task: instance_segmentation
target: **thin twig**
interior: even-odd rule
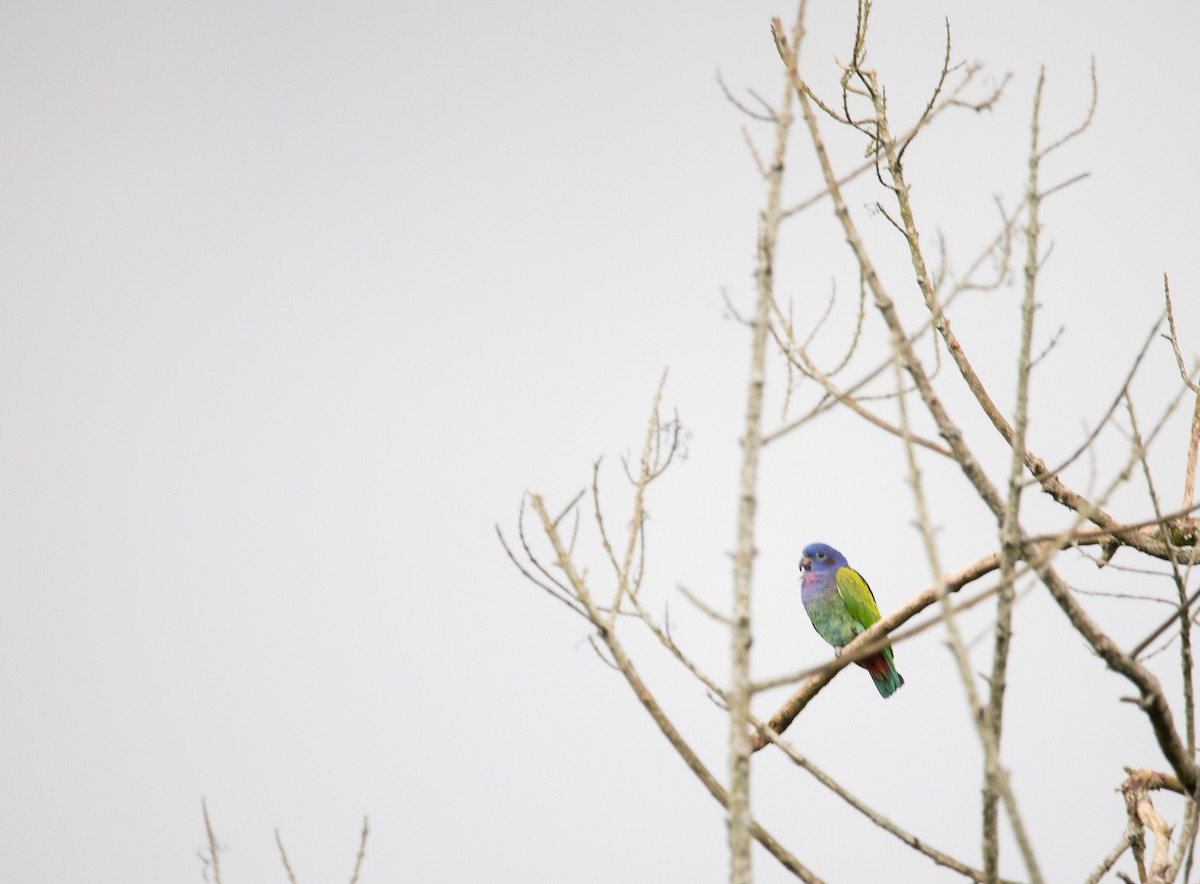
[[[630,576],[633,558],[644,525],[644,502],[646,487],[661,471],[650,457],[660,429],[659,408],[668,373],[664,370],[655,395],[640,461],[640,471],[635,484],[633,511],[630,522],[629,536],[624,557],[617,574],[617,589],[610,613],[609,628],[614,628],[616,615],[620,611],[622,599],[626,593],[636,592],[636,588],[631,588]],[[662,463],[664,470],[667,463]]]
[[[738,99],[734,96],[724,80],[719,67],[716,72],[716,79],[726,99],[744,114],[756,120],[768,122],[774,122],[775,118],[773,113],[767,114],[757,112],[747,107]]]
[[[1196,395],[1189,440],[1184,485],[1184,502],[1187,506],[1193,500],[1198,454],[1200,454],[1200,385],[1193,381],[1186,369],[1178,341],[1168,277],[1164,272],[1164,293],[1169,330],[1169,338],[1182,380]]]
[[[1094,55],[1090,64],[1091,100],[1085,118],[1081,124],[1058,139],[1043,149],[1039,155],[1039,159],[1043,158],[1055,150],[1083,134],[1092,124],[1098,103],[1098,82]]]
[[[730,625],[730,620],[728,616],[717,611],[703,602],[686,588],[684,585],[676,583],[676,589],[686,598],[699,610],[710,618],[725,625]]]
[[[367,816],[364,816],[354,868],[349,884],[357,884],[364,856],[369,832],[369,821]]]
[[[1171,344],[1181,379],[1194,392],[1200,395],[1200,387],[1191,378],[1186,368],[1179,344],[1174,315],[1173,304],[1169,287],[1169,279],[1165,272],[1163,276],[1165,307],[1169,330],[1168,340]]]
[[[1162,320],[1161,314],[1155,321],[1146,337],[1110,406],[1093,429],[1076,449],[1050,472],[1057,474],[1065,470],[1079,458],[1084,452],[1089,450],[1102,429],[1109,423],[1125,396],[1126,391],[1132,383],[1145,356],[1158,333]],[[1029,480],[1028,484],[1035,484],[1037,480]]]
[[[913,128],[911,135],[901,138],[901,146],[897,155],[898,159],[902,160],[905,152],[929,119],[948,76],[952,69],[950,64],[951,52],[951,32],[949,19],[945,18],[945,25],[946,38],[945,43],[945,53],[938,81],[928,102],[921,116]]]
[[[556,527],[567,514],[573,510],[586,493],[586,487],[578,492],[564,508],[558,517],[553,521]]]
[[[219,860],[219,849],[214,830],[211,824],[206,805],[206,801],[202,798],[202,812],[205,825],[209,854],[208,858],[213,872],[213,884],[222,884],[221,880]]]
[[[290,863],[280,835],[280,831],[277,827],[274,832],[276,843],[280,854],[281,860],[286,872],[290,884],[297,884],[295,875]]]
[[[544,583],[528,571],[517,558],[509,546],[499,526],[495,526],[497,535],[504,550],[509,559],[528,580],[549,594],[556,600],[565,605],[577,614],[587,619],[587,614],[574,600],[567,596],[561,595],[554,587]]]
[[[1091,172],[1084,172],[1073,176],[1041,192],[1039,195],[1043,201],[1050,196],[1079,182],[1085,180],[1091,176]]]

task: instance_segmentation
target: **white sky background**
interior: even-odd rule
[[[7,3],[0,7],[0,639],[0,864],[11,881],[201,881],[202,795],[222,840],[225,884],[283,879],[271,833],[280,827],[301,881],[348,879],[362,815],[373,825],[362,881],[721,881],[727,872],[723,816],[615,675],[587,647],[583,622],[524,582],[501,554],[492,524],[511,532],[521,490],[532,485],[560,505],[586,483],[593,458],[606,454],[613,525],[624,525],[617,456],[638,446],[655,383],[670,368],[666,399],[691,431],[687,459],[664,478],[651,502],[649,599],[708,670],[724,676],[725,637],[669,588],[681,581],[719,607],[727,604],[748,335],[727,317],[718,291],[749,305],[759,182],[714,73],[777,101],[782,79],[766,26],[793,8],[761,3],[556,4]],[[1089,56],[1096,55],[1101,99],[1092,132],[1047,162],[1044,183],[1094,173],[1047,204],[1042,222],[1055,247],[1042,284],[1039,341],[1067,329],[1039,371],[1031,443],[1057,461],[1106,409],[1161,305],[1161,273],[1170,272],[1187,356],[1200,352],[1192,59],[1200,14],[1195,4],[880,3],[871,51],[900,124],[912,119],[935,79],[948,15],[957,58],[1016,74],[996,113],[946,115],[908,154],[919,222],[945,233],[953,267],[962,270],[990,234],[996,192],[1013,204],[1022,187],[1037,65],[1047,64],[1046,136],[1074,127],[1087,108]],[[1121,764],[1164,766],[1143,719],[1037,590],[1018,608],[1005,758],[1049,880],[1079,880],[1122,832]],[[795,564],[804,543],[824,539],[845,551],[888,610],[929,583],[896,446],[851,418],[833,417],[767,450],[757,559],[755,672],[762,677],[827,659],[800,606]],[[789,732],[810,758],[923,839],[976,864],[979,753],[942,637],[933,632],[896,650],[907,687],[885,705],[860,671],[839,676]],[[832,882],[952,880],[884,834],[862,839],[859,820],[805,775],[766,752],[755,760],[755,813],[809,866]],[[840,287],[826,358],[848,338],[855,284],[833,217],[822,206],[795,222],[780,249],[798,314],[820,314],[835,276]],[[1018,288],[962,303],[955,327],[1001,402],[1010,407]],[[926,458],[944,567],[956,568],[993,548],[988,519],[953,470]],[[648,679],[708,763],[724,778],[725,719],[652,647],[633,642]],[[804,68],[828,91],[852,39],[853,3],[812,2]],[[1146,425],[1177,386],[1171,355],[1156,344],[1138,388]],[[1186,422],[1177,418],[1154,455],[1165,506],[1178,505]],[[1167,608],[1093,603],[1092,610],[1126,642],[1138,639]],[[886,221],[860,211],[902,300],[917,297]],[[817,190],[815,168],[798,140],[791,199]],[[1103,486],[1123,461],[1123,440],[1108,433],[1095,480]],[[1008,463],[983,426],[967,424],[998,479]],[[1112,507],[1130,521],[1150,515],[1138,487]],[[887,354],[872,314],[861,369]],[[1065,516],[1031,503],[1032,523],[1053,530]],[[1096,589],[1114,579],[1086,565],[1071,576]],[[759,852],[759,881],[792,880]],[[778,425],[781,373],[774,373],[767,427]],[[863,148],[847,138],[836,161],[847,169]],[[1154,669],[1175,685],[1173,657],[1161,656]],[[947,367],[941,379],[951,402],[962,402]],[[986,613],[964,624],[969,636],[988,627]],[[853,208],[878,198],[860,185]],[[1005,874],[1023,874],[1009,847]],[[767,715],[782,694],[755,701]],[[1068,478],[1086,488],[1087,463]]]

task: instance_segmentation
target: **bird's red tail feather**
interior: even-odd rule
[[[896,669],[893,662],[882,652],[858,662],[858,665],[863,667],[869,672],[876,687],[882,697],[888,698],[905,683],[903,678]]]

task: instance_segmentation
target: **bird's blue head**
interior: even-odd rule
[[[800,569],[804,571],[821,572],[835,571],[839,568],[848,566],[847,560],[839,551],[824,543],[814,543],[805,547],[800,562]]]

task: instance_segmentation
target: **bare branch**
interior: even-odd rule
[[[978,102],[970,102],[959,97],[971,82],[979,69],[975,66],[968,66],[960,83],[946,99],[936,105],[924,116],[919,124],[910,129],[902,136],[902,140],[910,140],[916,135],[918,126],[923,127],[949,108],[958,107],[979,111],[990,109],[1000,97],[1005,87],[1011,78],[1011,74],[1005,76],[999,86],[985,98]],[[830,195],[829,187],[825,187],[784,210],[782,215],[785,219],[811,206]],[[864,173],[875,168],[876,160],[873,156],[838,179],[839,186],[843,186],[857,178]],[[823,104],[816,96],[812,95],[813,100],[819,104],[828,114],[841,122],[846,122],[842,118]]]
[[[990,740],[998,754],[1001,740],[1008,657],[1011,639],[1014,602],[1013,573],[1023,551],[1022,534],[1019,517],[1028,415],[1030,373],[1040,230],[1038,181],[1039,165],[1038,143],[1043,76],[1039,76],[1033,104],[1029,169],[1026,191],[1027,208],[1025,282],[1021,313],[1021,336],[1018,355],[1016,404],[1007,500],[1000,528],[1002,585],[997,606],[988,706],[981,727],[990,730]],[[990,881],[998,877],[1000,848],[998,806],[1002,791],[1001,774],[998,762],[985,765],[982,823],[982,846],[985,871]]]
[[[1178,615],[1174,613],[1167,620],[1129,651],[1128,656],[1137,659],[1146,648],[1178,620]],[[1200,589],[1198,589],[1183,601],[1182,608],[1188,609],[1200,599]]]
[[[1002,502],[978,463],[963,442],[961,433],[951,421],[940,399],[934,392],[899,322],[892,299],[888,296],[851,218],[830,163],[808,99],[808,91],[795,72],[794,59],[789,61],[786,45],[776,41],[792,75],[799,102],[826,182],[834,202],[835,212],[842,225],[878,309],[899,347],[901,363],[912,378],[921,396],[958,463],[984,501],[997,516],[1003,511]],[[881,118],[876,121],[882,139],[887,139],[886,122]],[[928,295],[928,278],[922,266],[919,276]],[[944,317],[935,312],[934,326],[945,323]],[[920,261],[919,252],[914,243],[912,250],[914,261]],[[911,210],[905,221],[906,228],[911,227]]]
[[[751,719],[757,731],[768,743],[778,746],[793,763],[810,773],[819,782],[877,826],[915,850],[931,859],[935,864],[952,870],[974,881],[985,881],[984,873],[965,864],[945,853],[934,848],[919,838],[903,829],[885,816],[867,805],[798,751],[794,745],[784,740],[767,725],[756,719]]]
[[[1197,827],[1200,822],[1200,804],[1194,796],[1188,798],[1185,810],[1184,824],[1178,840],[1177,851],[1168,870],[1168,880],[1173,880],[1181,868],[1185,868],[1184,882],[1190,877],[1190,866],[1196,841]],[[1184,864],[1186,858],[1187,868]]]
[[[603,664],[614,671],[620,672],[620,668],[613,661],[606,657],[600,646],[597,642],[596,635],[589,634],[586,639],[591,648]]]
[[[1169,551],[1173,579],[1176,586],[1179,603],[1181,668],[1184,691],[1184,710],[1188,755],[1194,758],[1196,746],[1196,732],[1193,681],[1193,663],[1190,622],[1185,581],[1175,557],[1172,540],[1167,526],[1163,523],[1160,527],[1163,540]],[[1161,507],[1148,462],[1145,455],[1145,447],[1142,441],[1132,400],[1127,396],[1127,405],[1134,442],[1147,484],[1147,490],[1157,517],[1162,520]]]
[[[586,487],[579,491],[576,495],[564,508],[558,517],[554,518],[554,525],[557,526],[567,514],[574,510],[576,506],[586,493]]]
[[[1164,287],[1165,308],[1169,329],[1168,339],[1172,346],[1181,379],[1193,392],[1200,394],[1200,387],[1191,378],[1185,366],[1178,339],[1175,322],[1172,298],[1170,293],[1168,276],[1164,273],[1163,277]]]
[[[606,618],[602,618],[592,601],[591,594],[567,552],[538,494],[531,494],[531,502],[542,522],[543,529],[555,552],[557,563],[564,573],[584,607],[593,614],[599,637],[611,654],[615,664],[643,706],[672,746],[713,797],[725,807],[729,808],[729,796],[666,715],[643,681],[614,634],[606,625]],[[820,884],[821,880],[809,870],[756,822],[751,821],[751,835],[786,868],[803,881],[813,884]]]
[[[593,509],[601,542],[614,573],[619,575],[621,569],[606,530],[600,499],[599,486],[599,472],[602,459],[598,458],[593,464],[593,479],[592,483]]]
[[[998,837],[995,830],[995,802],[1002,799],[1031,881],[1037,884],[1042,880],[1040,870],[1008,780],[999,758],[1000,713],[1012,604],[1013,562],[1020,552],[1020,532],[1016,522],[1016,501],[1010,498],[1001,529],[1001,552],[1002,586],[998,617],[992,700],[987,709],[983,707],[977,693],[968,657],[945,586],[940,584],[936,588],[950,647],[954,656],[966,697],[970,719],[975,726],[984,752],[985,789],[984,794],[984,869],[986,881],[998,880]],[[905,449],[918,524],[931,570],[935,576],[942,573],[914,447],[907,439]],[[1029,295],[1028,324],[1023,339],[1023,358],[1020,363],[1020,370],[1027,382],[1032,315],[1032,295]],[[897,386],[901,384],[901,357],[905,343],[893,335]],[[905,401],[902,396],[898,401],[902,426],[907,430],[909,423]],[[1019,456],[1010,483],[1014,495],[1019,494]]]
[[[1091,172],[1084,172],[1071,177],[1043,191],[1039,195],[1041,200],[1045,200],[1050,196],[1075,184],[1090,177]]]
[[[212,870],[213,876],[213,884],[222,884],[220,871],[219,856],[220,850],[207,810],[206,801],[202,798],[202,811],[206,832],[208,851],[207,861]]]
[[[1175,324],[1173,306],[1167,276],[1164,272],[1164,293],[1169,330],[1169,338],[1177,363],[1180,375],[1183,381],[1196,396],[1190,432],[1184,486],[1184,502],[1187,506],[1193,500],[1198,456],[1200,452],[1200,387],[1191,378],[1189,373],[1186,369],[1180,348]]]
[[[1141,879],[1149,884],[1170,884],[1174,879],[1182,862],[1184,851],[1179,850],[1175,863],[1169,858],[1171,830],[1157,812],[1150,797],[1150,791],[1155,788],[1153,781],[1160,775],[1148,770],[1136,771],[1126,767],[1129,777],[1120,787],[1126,803],[1130,826],[1133,831],[1130,841],[1134,851]],[[1144,855],[1144,837],[1142,827],[1149,828],[1154,836],[1154,848],[1147,870]]]
[[[291,866],[282,841],[279,829],[277,827],[274,832],[276,843],[280,854],[281,860],[288,878],[289,884],[297,884],[296,878],[293,870]]]
[[[1123,399],[1155,337],[1161,325],[1162,319],[1161,314],[1156,320],[1146,337],[1124,381],[1109,407],[1095,427],[1078,447],[1060,464],[1051,473],[1060,473],[1073,463],[1080,456],[1089,449],[1103,428],[1107,425]],[[1029,480],[1031,484],[1036,480]]]
[[[1085,880],[1085,884],[1098,884],[1103,877],[1130,846],[1137,835],[1137,826],[1131,821],[1115,845]]]
[[[765,114],[757,112],[747,107],[734,96],[724,80],[719,67],[716,71],[716,79],[726,99],[740,111],[746,115],[756,120],[767,122],[775,122],[775,116],[773,110],[768,107],[769,112]]]
[[[1161,750],[1174,771],[1189,792],[1194,792],[1200,780],[1194,760],[1188,753],[1175,728],[1173,716],[1157,678],[1140,664],[1133,656],[1122,653],[1114,642],[1100,630],[1074,598],[1065,583],[1049,565],[1042,564],[1035,569],[1052,596],[1076,630],[1083,636],[1109,667],[1132,682],[1140,690],[1139,706],[1149,718]]]
[[[659,641],[672,655],[682,665],[707,688],[708,692],[727,705],[728,699],[725,691],[712,679],[703,672],[691,658],[682,651],[666,629],[660,628],[644,609],[636,597],[631,597],[631,601],[637,614],[644,624]]]
[[[534,492],[528,491],[520,499],[517,524],[518,536],[527,559],[530,563],[542,576],[567,597],[571,597],[570,589],[548,571],[534,553],[526,536],[524,523],[526,498]]]
[[[717,611],[706,604],[693,594],[682,584],[676,584],[676,589],[696,607],[700,611],[710,618],[725,625],[729,625],[731,621],[729,617]]]
[[[730,299],[726,287],[721,287],[720,292],[722,299],[732,318],[740,324],[749,327],[749,321],[742,317]]]
[[[948,17],[945,21],[946,39],[945,44],[945,53],[938,81],[928,102],[921,116],[913,128],[911,134],[901,140],[901,146],[897,154],[898,160],[902,160],[907,149],[928,120],[931,115],[948,76],[952,69],[950,64],[951,50],[951,31]]]
[[[639,474],[635,484],[635,493],[628,540],[624,557],[617,575],[617,591],[612,605],[608,626],[612,629],[624,595],[637,590],[631,588],[630,577],[635,549],[641,536],[644,522],[644,500],[646,487],[657,474],[651,456],[660,429],[659,416],[659,406],[668,373],[664,371],[655,394],[642,451]]]
[[[775,245],[781,220],[781,195],[786,152],[793,117],[789,68],[776,117],[774,153],[767,180],[766,204],[760,215],[756,265],[756,304],[752,328],[751,362],[742,439],[742,463],[739,483],[730,638],[730,682],[726,696],[729,712],[729,772],[728,833],[731,857],[730,884],[751,884],[750,820],[750,769],[751,741],[748,725],[750,709],[751,588],[754,556],[754,523],[757,506],[757,480],[762,438],[762,419],[767,341],[770,328],[770,306],[774,296]],[[804,35],[804,20],[807,0],[800,0],[792,30],[792,42],[798,49]],[[783,39],[781,21],[774,19],[771,26],[777,40]]]
[[[505,539],[499,525],[495,525],[496,533],[508,558],[517,568],[526,579],[546,592],[555,599],[586,619],[588,616],[586,612],[568,596],[560,595],[555,587],[542,582],[527,570],[515,556]]]
[[[364,816],[354,868],[349,884],[357,884],[365,852],[369,830],[369,824],[368,817]]]
[[[1090,76],[1092,91],[1090,104],[1084,120],[1080,125],[1043,149],[1039,155],[1039,159],[1043,158],[1055,150],[1081,135],[1089,128],[1093,121],[1098,102],[1098,81],[1096,73],[1095,57],[1091,59]]]
[[[743,139],[754,163],[756,169],[761,177],[766,178],[769,172],[764,165],[757,148],[747,128],[743,126],[742,129]]]
[[[1066,326],[1060,326],[1052,336],[1050,340],[1038,355],[1031,360],[1031,368],[1035,367],[1046,358],[1049,354],[1058,344],[1065,331]]]

